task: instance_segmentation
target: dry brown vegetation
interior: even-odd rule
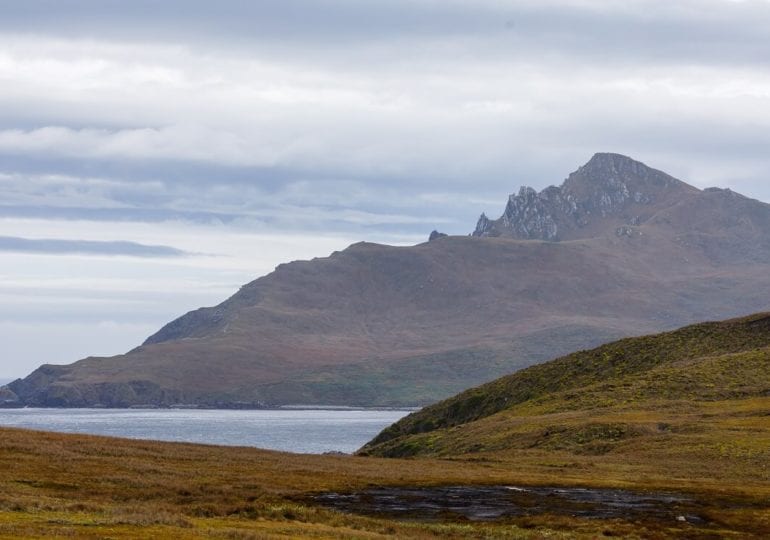
[[[385,431],[364,451],[381,457],[297,455],[253,449],[142,441],[0,429],[0,537],[23,537],[198,538],[381,538],[560,538],[614,536],[637,538],[770,538],[770,314],[760,314],[737,320],[696,325],[665,334],[628,339],[537,366],[467,392],[411,415]],[[681,492],[697,502],[699,524],[658,517],[603,520],[544,514],[485,524],[468,522],[418,523],[343,514],[317,506],[312,495],[325,491],[345,492],[380,486],[434,486],[438,485],[574,486]]]
[[[0,538],[68,536],[110,538],[219,538],[366,538],[395,537],[426,538],[561,538],[611,536],[658,538],[761,537],[770,530],[770,485],[764,458],[755,460],[735,447],[682,449],[677,453],[659,441],[630,452],[575,452],[573,448],[526,448],[513,455],[488,452],[457,459],[387,459],[347,456],[297,455],[253,449],[115,439],[93,436],[44,433],[5,428],[0,431]],[[502,524],[444,523],[425,524],[407,523],[342,514],[314,506],[308,495],[325,490],[344,491],[381,485],[472,485],[477,484],[559,485],[608,486],[688,491],[707,503],[704,509],[712,524],[705,529],[677,523],[607,521],[548,516],[521,518]],[[733,419],[723,425],[725,430],[750,428],[766,434],[767,422],[746,419],[745,412],[761,407],[770,413],[770,398],[759,402],[738,404],[732,410],[717,412]],[[754,446],[760,453],[767,441],[758,438]],[[621,411],[613,421],[621,425],[626,420]],[[763,472],[752,478],[757,466]],[[723,450],[729,459],[718,457]]]

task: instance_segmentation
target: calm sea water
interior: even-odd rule
[[[411,412],[404,410],[147,410],[123,409],[27,409],[0,409],[0,425],[50,431],[95,434],[130,438],[226,445],[248,446],[300,453],[320,453],[336,451],[349,453],[355,451],[389,425]]]

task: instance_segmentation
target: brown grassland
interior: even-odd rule
[[[44,433],[13,429],[0,429],[0,537],[187,538],[371,538],[392,537],[415,538],[590,538],[611,536],[649,538],[766,538],[770,533],[770,458],[770,397],[721,403],[683,404],[660,403],[659,409],[617,411],[608,416],[562,413],[542,418],[543,425],[623,425],[629,423],[668,424],[666,431],[619,441],[611,451],[585,451],[574,431],[564,430],[562,444],[522,448],[514,453],[489,451],[452,458],[386,459],[370,457],[297,455],[252,449],[114,439],[92,436]],[[543,515],[496,524],[452,523],[406,523],[343,514],[313,506],[307,495],[324,490],[345,490],[384,485],[459,485],[464,484],[562,485],[674,490],[690,493],[705,504],[702,514],[711,522],[706,528],[679,523],[582,519]],[[532,427],[521,424],[516,428],[532,443]]]
[[[770,314],[760,314],[749,318],[694,326],[669,333],[625,340],[530,368],[417,412],[386,430],[357,456],[298,455],[256,449],[115,439],[95,436],[58,434],[0,428],[0,538],[35,537],[149,538],[600,538],[770,538]],[[697,501],[701,525],[661,518],[593,519],[549,514],[512,518],[495,524],[458,521],[420,523],[340,513],[315,505],[312,495],[327,490],[346,491],[383,486],[435,486],[440,485],[578,486],[680,492]]]

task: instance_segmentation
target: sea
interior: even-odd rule
[[[332,408],[312,409],[300,408],[269,410],[134,409],[69,409],[23,408],[19,409],[0,409],[0,426],[59,432],[92,434],[126,438],[189,442],[218,445],[246,446],[298,453],[320,454],[329,452],[352,453],[374,437],[383,429],[415,409],[336,409]]]

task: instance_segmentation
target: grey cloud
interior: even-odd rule
[[[157,223],[168,221],[185,221],[202,224],[211,223],[228,223],[239,218],[239,216],[212,212],[194,212],[176,211],[159,208],[93,208],[73,206],[65,207],[6,205],[0,205],[0,216],[18,218],[29,218],[55,220],[75,220],[100,221]]]
[[[234,213],[171,210],[160,208],[102,208],[23,206],[0,206],[0,217],[48,220],[84,220],[98,222],[131,222],[158,223],[178,221],[202,225],[224,225],[256,231],[306,232],[322,225],[324,233],[360,233],[371,239],[371,232],[380,232],[387,235],[410,234],[421,236],[427,228],[450,225],[452,230],[458,233],[464,233],[475,216],[473,209],[464,219],[448,212],[452,204],[425,215],[393,214],[330,206],[289,206],[255,209],[248,213]],[[138,248],[132,251],[128,246],[115,246],[115,253],[109,253],[110,246],[105,246],[100,254],[120,254],[150,257],[190,255],[185,252],[175,253],[162,250],[141,252]],[[95,247],[72,245],[72,253],[99,253]],[[0,251],[5,250],[3,240],[0,236]],[[39,252],[62,253],[64,248],[59,251],[43,251]],[[167,246],[146,246],[152,248],[164,248]],[[75,248],[88,250],[78,252]],[[125,253],[117,253],[120,248]]]
[[[572,57],[583,55],[603,59],[645,59],[658,62],[691,61],[767,64],[766,44],[769,36],[770,5],[762,1],[688,0],[675,3],[657,0],[616,3],[596,1],[576,2],[570,0],[507,2],[488,0],[392,0],[373,2],[346,0],[279,0],[265,1],[227,0],[214,3],[203,0],[182,0],[159,2],[148,0],[26,0],[22,3],[10,0],[3,3],[1,27],[7,31],[54,34],[82,38],[171,41],[206,47],[223,42],[247,55],[270,47],[273,54],[292,52],[312,57],[329,53],[329,49],[347,49],[344,58],[355,57],[357,48],[402,42],[418,56],[427,41],[467,40],[463,45],[482,54],[507,55],[540,54],[542,60],[553,54]],[[736,39],[736,29],[740,29],[740,39]]]
[[[8,156],[4,163],[14,174],[0,173],[0,217],[19,218],[159,223],[169,221],[181,221],[200,224],[223,224],[250,229],[293,231],[322,230],[329,232],[351,232],[371,238],[372,230],[379,225],[387,226],[387,235],[396,232],[420,235],[428,228],[440,225],[463,234],[480,210],[469,202],[462,185],[454,189],[442,178],[423,173],[399,176],[338,174],[282,167],[266,168],[191,164],[177,161],[144,161],[57,159],[32,156]],[[440,205],[421,196],[435,192],[438,187],[445,194]],[[499,192],[491,178],[486,186],[476,191],[492,195]],[[66,171],[66,191],[56,181],[55,172]],[[508,181],[497,187],[506,192]]]
[[[770,136],[770,2],[713,0],[629,0],[621,3],[599,0],[263,0],[0,0],[0,80],[0,127],[0,255],[9,281],[0,304],[0,341],[31,370],[35,363],[126,350],[166,321],[190,309],[222,300],[229,293],[211,290],[211,282],[243,283],[288,258],[318,256],[358,239],[391,242],[423,241],[433,227],[451,234],[468,234],[481,211],[499,216],[508,194],[524,184],[539,188],[559,183],[598,150],[624,153],[700,187],[721,185],[770,202]],[[170,297],[120,284],[110,293],[84,291],[97,279],[120,273],[164,289],[163,277],[186,274],[208,285],[175,287]],[[15,236],[90,238],[98,226],[111,231],[108,237],[145,241],[149,230],[161,245],[71,240],[32,240]],[[108,320],[136,328],[114,331],[101,350],[91,350],[94,324]],[[40,279],[57,276],[64,281],[59,292],[29,294]],[[222,257],[189,257],[174,244],[194,251],[202,240]],[[43,322],[51,338],[31,345]],[[75,320],[77,329],[56,330]],[[120,254],[132,259],[93,256]]]
[[[4,193],[0,215],[44,218],[144,221],[184,220],[202,223],[242,223],[244,226],[353,232],[368,235],[373,226],[415,235],[430,222],[459,235],[469,229],[481,210],[493,211],[484,201],[503,199],[523,183],[539,187],[558,182],[597,151],[620,151],[692,182],[734,183],[751,187],[753,197],[770,198],[762,170],[770,168],[767,81],[760,70],[748,69],[748,84],[758,84],[754,105],[739,95],[726,108],[709,82],[724,83],[738,64],[765,63],[770,39],[770,2],[683,1],[77,1],[6,2],[0,28],[9,34],[32,33],[90,41],[97,54],[100,42],[134,41],[153,48],[144,39],[183,44],[180,58],[172,54],[157,65],[173,69],[177,60],[181,77],[156,98],[141,93],[136,101],[95,101],[89,92],[63,103],[43,90],[27,107],[0,106],[0,125],[13,136],[1,157],[4,171],[18,174],[66,174],[80,178],[103,177],[119,184],[99,189],[86,186],[74,193],[65,192],[66,204],[57,204],[54,189],[14,201]],[[195,100],[198,78],[215,77],[220,67],[235,58],[280,64],[278,91],[320,94],[350,84],[364,105],[335,96],[327,102],[262,103],[247,92],[261,85],[262,78],[236,79],[240,70],[222,67],[222,80],[244,83],[246,94],[211,94],[217,101]],[[146,49],[140,61],[131,56],[131,46],[107,58],[135,66],[153,56]],[[675,76],[701,64],[712,71],[664,86]],[[48,146],[23,145],[50,130],[60,137]],[[745,163],[737,180],[726,166]],[[34,122],[18,111],[44,111]],[[440,191],[446,196],[436,205],[426,195]],[[688,84],[707,96],[687,97]],[[122,125],[114,110],[137,123]],[[654,64],[652,71],[638,71],[642,63]],[[186,127],[199,134],[190,143]],[[158,189],[133,184],[159,182]]]
[[[190,255],[190,253],[168,246],[156,245],[148,245],[124,241],[98,241],[47,239],[31,239],[18,237],[0,236],[0,251],[20,253],[64,255],[69,254],[79,254],[117,256],[146,257],[180,257]]]

